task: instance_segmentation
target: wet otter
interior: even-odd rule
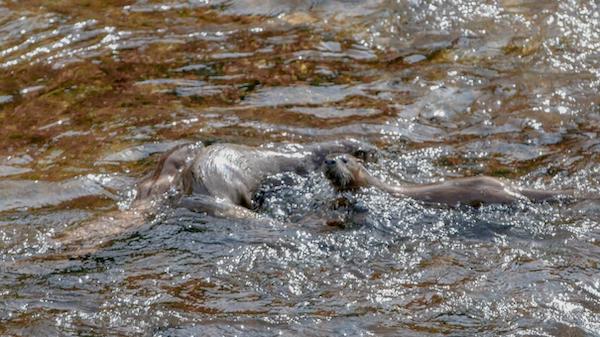
[[[135,189],[136,197],[127,210],[113,213],[64,233],[58,239],[64,246],[82,243],[95,246],[112,237],[139,227],[149,215],[154,215],[163,204],[204,212],[214,216],[238,218],[256,217],[252,198],[260,184],[267,176],[287,171],[305,173],[319,168],[327,155],[334,153],[350,153],[363,159],[369,159],[376,155],[374,146],[352,139],[303,145],[296,144],[274,145],[267,147],[254,147],[236,144],[213,144],[204,148],[201,144],[189,144],[177,146],[161,156],[157,168],[137,184]]]
[[[183,189],[186,172],[195,154],[204,146],[200,143],[178,145],[161,156],[155,169],[138,183],[134,191],[136,197],[127,209],[113,212],[77,227],[64,231],[53,238],[62,246],[75,246],[79,255],[85,250],[81,246],[91,247],[100,245],[105,241],[139,226],[144,223],[148,216],[154,214],[159,206],[180,194]]]
[[[492,204],[496,203],[503,204],[512,203],[519,200],[542,201],[556,198],[570,193],[563,191],[545,191],[520,188],[491,177],[483,176],[454,179],[440,183],[411,186],[395,186],[387,184],[372,176],[365,168],[358,159],[348,155],[337,155],[329,157],[325,160],[325,175],[338,190],[349,190],[372,186],[399,197],[408,197],[427,202],[445,204],[451,206],[457,206],[461,204],[476,206],[483,204]]]
[[[183,194],[188,196],[181,199],[176,205],[202,211],[215,215],[230,217],[245,217],[250,216],[254,207],[252,198],[262,181],[268,176],[287,171],[293,171],[302,174],[318,169],[328,154],[335,153],[349,153],[366,158],[372,156],[376,152],[375,148],[367,144],[354,140],[344,140],[306,145],[291,145],[268,148],[256,148],[243,145],[227,144],[214,144],[198,151],[184,176],[183,182]]]

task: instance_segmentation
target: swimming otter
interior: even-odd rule
[[[274,145],[267,147],[254,147],[236,144],[214,144],[204,147],[200,143],[179,145],[162,155],[156,168],[136,185],[135,192],[136,196],[128,209],[110,214],[60,234],[56,239],[64,246],[84,244],[88,246],[96,246],[111,238],[139,227],[164,204],[176,207],[182,207],[220,217],[245,218],[256,216],[252,199],[261,182],[268,176],[287,171],[306,173],[319,168],[327,155],[334,153],[349,153],[366,160],[374,159],[377,152],[374,146],[353,139],[302,145],[296,144]]]
[[[190,165],[194,155],[204,146],[200,143],[177,145],[163,154],[158,161],[156,168],[146,177],[139,182],[134,190],[135,198],[127,209],[111,212],[75,228],[71,228],[53,237],[62,247],[75,246],[79,255],[86,250],[80,247],[95,247],[118,235],[138,227],[145,222],[148,216],[155,214],[157,208],[166,201],[170,201],[180,195],[184,188],[186,177],[186,170]]]
[[[325,161],[325,175],[338,190],[349,190],[372,186],[399,197],[408,197],[427,202],[445,204],[451,206],[457,206],[461,204],[476,206],[483,204],[506,204],[521,200],[542,201],[552,199],[569,193],[564,191],[545,191],[521,188],[487,176],[483,176],[454,179],[440,183],[410,186],[397,186],[389,185],[372,176],[358,160],[352,156],[343,154],[329,157]]]
[[[254,208],[252,197],[263,180],[268,176],[287,171],[292,171],[302,174],[319,169],[327,155],[334,153],[350,153],[369,160],[375,156],[376,151],[373,146],[354,140],[345,140],[303,145],[291,145],[277,146],[270,148],[257,148],[243,145],[229,144],[215,144],[199,150],[184,176],[183,183],[183,193],[189,197],[183,197],[176,205],[202,211],[218,216],[233,217],[246,217],[251,215]]]

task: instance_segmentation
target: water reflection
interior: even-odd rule
[[[349,136],[367,139],[382,148],[384,158],[368,167],[381,179],[396,183],[428,183],[456,177],[484,174],[507,178],[522,186],[552,189],[574,188],[582,197],[600,194],[599,146],[600,108],[600,7],[595,0],[539,1],[270,1],[175,1],[0,2],[0,297],[0,334],[13,335],[351,335],[595,335],[600,331],[599,230],[597,198],[562,204],[530,204],[455,209],[430,206],[370,190],[340,196],[320,173],[278,175],[266,181],[259,194],[261,219],[236,221],[209,217],[182,209],[161,208],[158,218],[84,256],[67,258],[57,249],[54,236],[125,207],[128,188],[155,165],[156,155],[183,141],[230,142],[258,145],[273,142],[307,142]]]

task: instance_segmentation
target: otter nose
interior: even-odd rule
[[[336,161],[333,159],[326,159],[325,162],[326,165],[330,166],[335,165]]]

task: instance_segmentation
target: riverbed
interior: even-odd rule
[[[513,336],[600,336],[600,4],[595,0],[536,1],[520,0],[406,0],[158,1],[98,0],[0,1],[0,335],[5,336]],[[477,175],[493,176],[527,188],[576,190],[578,201],[450,208],[394,197],[372,188],[342,195],[333,189],[320,170],[304,175],[286,173],[269,178],[261,188],[260,219],[237,220],[217,218],[180,208],[164,207],[156,218],[111,238],[91,253],[73,258],[54,258],[57,235],[127,209],[135,182],[154,168],[160,154],[179,144],[227,142],[257,146],[284,143],[307,143],[354,137],[378,146],[382,157],[367,168],[387,183],[419,184]],[[347,199],[364,213],[363,221],[330,226],[314,220],[327,215],[333,200]]]

